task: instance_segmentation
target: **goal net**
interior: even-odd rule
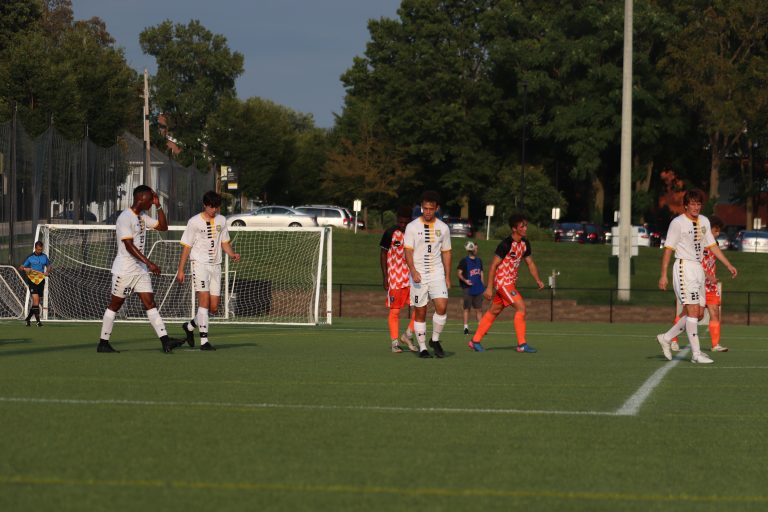
[[[330,228],[264,228],[230,227],[232,249],[241,255],[240,263],[234,263],[225,254],[222,266],[222,298],[215,321],[233,323],[314,325],[332,323],[331,276],[332,232]],[[112,263],[117,251],[114,226],[80,225],[39,225],[36,240],[42,240],[53,270],[49,276],[43,299],[43,313],[47,320],[74,321],[101,321],[104,311],[110,300]],[[179,285],[175,276],[182,247],[179,241],[185,226],[170,226],[167,232],[147,231],[146,256],[160,267],[163,273],[151,276],[156,303],[164,321],[189,320],[197,310],[191,278]],[[127,298],[118,315],[118,320],[146,320],[140,298],[134,294]]]
[[[9,319],[24,318],[26,311],[26,301],[28,292],[28,288],[24,282],[17,269],[8,265],[0,265],[0,319]]]

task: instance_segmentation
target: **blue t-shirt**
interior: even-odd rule
[[[22,266],[27,268],[31,268],[36,271],[44,273],[47,266],[49,266],[50,261],[46,254],[42,253],[39,255],[32,253],[26,259],[23,263]]]
[[[461,288],[469,288],[469,293],[474,296],[482,294],[485,289],[481,279],[483,268],[482,260],[478,257],[472,258],[466,256],[459,262],[458,269],[462,270],[464,277],[468,279],[472,282],[471,287],[462,281],[459,281]]]

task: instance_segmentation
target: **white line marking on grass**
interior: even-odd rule
[[[668,372],[672,370],[677,364],[687,356],[690,350],[687,347],[679,352],[678,356],[660,368],[649,377],[633,395],[629,397],[621,407],[614,412],[619,416],[636,416],[643,404],[661,382]]]
[[[102,400],[69,399],[19,397],[0,397],[0,402],[13,403],[69,405],[97,405],[152,406],[204,407],[238,409],[284,409],[307,410],[345,410],[356,411],[430,413],[471,414],[524,415],[576,415],[599,416],[613,416],[618,414],[613,412],[587,411],[539,410],[505,409],[477,408],[419,407],[379,406],[327,405],[260,403],[198,402],[163,401],[125,400],[106,399]]]

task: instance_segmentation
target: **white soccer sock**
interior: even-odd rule
[[[199,330],[201,341],[201,345],[208,342],[208,334],[209,312],[208,308],[199,307],[197,311],[196,320],[197,325]]]
[[[158,337],[161,338],[164,336],[167,336],[167,332],[164,323],[163,319],[161,317],[157,308],[153,308],[146,311],[147,318],[154,329]]]
[[[440,335],[446,323],[447,319],[447,315],[439,315],[436,313],[434,313],[432,318],[433,322],[432,341],[439,341]]]
[[[686,330],[686,326],[687,316],[681,316],[678,320],[664,335],[664,339],[668,341],[673,339]]]
[[[103,316],[103,320],[102,325],[100,339],[104,340],[109,341],[113,327],[115,316],[116,318],[116,313],[110,309],[107,308]]]
[[[426,322],[414,322],[414,328],[416,337],[420,350],[427,350],[426,343]]]
[[[685,328],[687,336],[689,340],[692,350],[693,357],[700,354],[700,344],[697,332],[698,326],[698,320],[695,318],[688,318],[686,322]]]

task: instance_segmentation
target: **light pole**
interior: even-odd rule
[[[520,211],[525,212],[525,170],[526,156],[525,152],[526,146],[527,104],[527,82],[523,81],[523,117],[521,159],[521,172],[520,195]]]

